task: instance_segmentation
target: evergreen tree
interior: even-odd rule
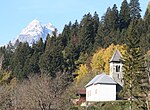
[[[67,46],[63,52],[63,57],[65,61],[65,65],[64,70],[65,71],[69,73],[73,73],[75,71],[77,64],[76,66],[75,61],[79,58],[80,52],[78,46],[71,44]]]
[[[140,11],[141,12],[139,0],[130,0],[129,6],[130,8],[130,14],[131,20],[142,18],[141,17]]]
[[[86,53],[90,53],[93,49],[94,37],[94,26],[93,19],[90,13],[88,13],[88,14],[84,16],[80,24],[80,30],[79,34],[80,38],[80,45],[79,43],[81,50],[82,51]]]
[[[79,57],[80,52],[79,47],[79,36],[78,38],[79,25],[76,19],[75,23],[71,26],[71,38],[68,43],[68,44],[63,51],[63,57],[65,62],[65,66],[64,71],[68,72],[69,73],[73,73],[76,68],[76,66],[75,62]]]
[[[139,47],[142,48],[142,36],[141,36],[143,32],[143,24],[141,19],[136,19],[134,20],[130,23],[130,27],[128,28],[128,30],[127,30],[127,36],[129,36],[129,34],[128,33],[130,33],[135,41],[137,40],[139,40],[138,45]],[[125,38],[126,41],[125,42],[128,45],[129,42],[127,38]],[[130,31],[132,31],[131,33]],[[132,27],[132,28],[131,27]],[[132,29],[132,30],[131,30]]]
[[[31,57],[32,52],[31,47],[29,47],[28,43],[19,43],[19,44],[16,50],[15,51],[11,61],[11,67],[13,76],[19,79],[21,79],[26,78],[28,73],[23,73],[23,69],[25,65],[26,60],[30,57]]]
[[[25,63],[25,65],[23,69],[23,73],[28,75],[29,74],[36,74],[40,73],[39,60],[40,56],[43,54],[44,50],[44,44],[42,38],[37,42],[37,43],[32,45],[32,52],[33,50],[31,57],[28,57],[28,58]]]
[[[40,54],[44,52],[44,47],[45,49],[44,45],[43,40],[41,37],[40,39],[37,43],[32,45],[32,50],[33,48],[34,53]]]
[[[141,96],[144,92],[144,91],[142,87],[142,80],[145,76],[145,70],[144,63],[145,63],[140,46],[139,47],[140,37],[136,35],[138,35],[137,31],[135,31],[135,27],[137,23],[137,19],[136,21],[132,21],[131,25],[129,27],[128,31],[128,35],[127,42],[128,40],[127,47],[127,52],[125,56],[123,57],[124,67],[124,84],[123,89],[124,95],[126,98],[130,98],[130,110],[134,109],[133,108],[132,105],[133,103],[133,99],[137,104],[137,108],[135,109],[143,108],[145,103],[145,100],[144,102],[142,98],[141,100]]]
[[[47,43],[45,51],[41,56],[39,61],[40,69],[42,73],[48,73],[53,77],[55,77],[57,72],[62,71],[63,71],[64,65],[63,55],[62,51],[64,47],[63,48],[62,44],[58,38],[55,37],[57,36],[51,36],[53,37],[49,37],[46,42],[47,42],[46,45]]]
[[[71,34],[70,36],[71,32],[71,23],[70,21],[69,25],[65,25],[65,26],[62,33],[61,38],[62,36],[62,42],[64,47],[66,47],[71,38]]]
[[[150,110],[149,96],[150,88],[150,51],[148,51],[145,55],[145,59],[146,61],[145,66],[146,64],[146,68],[147,78],[146,76],[144,80],[143,78],[143,90],[144,88],[146,99],[145,97],[146,101],[146,102],[148,110]],[[148,83],[147,84],[147,82],[148,82]]]
[[[144,17],[145,19],[150,12],[150,2],[148,2],[148,4]]]
[[[106,13],[105,13],[103,17],[102,15],[102,20],[101,21],[104,25],[104,26],[108,31],[109,33],[112,27],[111,19],[112,17],[111,18],[112,12],[112,11],[110,7],[108,7]]]
[[[2,58],[1,61],[2,59],[1,63],[1,67],[3,70],[7,70],[10,71],[11,57],[12,59],[14,48],[11,43],[11,41],[6,48],[5,46],[0,48],[0,57]]]
[[[120,30],[125,29],[127,29],[130,22],[130,12],[128,11],[130,11],[128,2],[126,1],[128,0],[124,0],[121,5],[120,14],[119,13],[120,21]]]
[[[106,39],[109,39],[109,36],[108,36],[111,30],[111,21],[110,20],[111,16],[110,18],[111,14],[111,8],[109,8],[111,7],[107,8],[107,10],[104,16],[101,17],[101,21],[100,21],[97,33],[95,38],[94,47],[95,51],[98,47],[107,47],[108,45],[106,44],[110,42],[106,42]]]
[[[99,24],[99,26],[96,37],[95,38],[94,48],[96,49],[97,47],[101,46],[105,48],[109,46],[109,45],[113,43],[116,44],[118,41],[119,37],[115,35],[117,34],[114,34],[120,32],[118,31],[119,25],[119,16],[116,4],[115,3],[112,9],[109,7],[106,12],[104,16],[102,18]]]
[[[94,34],[95,32],[94,38],[96,35],[98,30],[99,24],[99,17],[97,13],[98,12],[95,12],[93,18],[94,27],[93,25],[94,29]]]
[[[110,43],[113,44],[111,43],[115,44],[119,43],[119,15],[118,10],[116,4],[114,4],[112,10],[112,20],[111,18],[112,24],[112,28],[110,33],[109,34],[109,38],[108,38]],[[107,41],[106,40],[106,42],[107,42]]]
[[[113,30],[117,30],[119,26],[119,15],[118,10],[116,4],[114,4],[112,10],[112,20],[111,18],[112,24],[112,28]]]
[[[74,36],[75,37],[79,37],[77,36],[79,29],[79,24],[77,20],[76,20],[74,24],[72,24],[71,29],[71,36],[70,34],[71,38],[70,40],[72,40]]]
[[[103,20],[105,28],[109,30],[110,31],[112,31],[117,30],[119,21],[119,17],[117,8],[116,4],[114,4],[112,9],[109,7],[106,12],[104,16],[102,22]]]
[[[104,39],[105,34],[103,34],[107,31],[104,29],[104,27],[102,23],[100,23],[98,29],[98,31],[95,38],[94,46],[94,50],[95,50],[99,47],[104,47],[105,42]]]
[[[143,42],[141,42],[143,45],[143,49],[146,51],[150,50],[150,33],[149,35],[150,31],[150,24],[149,26],[150,22],[150,1],[146,11],[144,18],[142,27],[143,29],[143,35],[142,36]]]

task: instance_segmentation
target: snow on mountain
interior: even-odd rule
[[[12,40],[12,44],[15,44],[16,41],[19,40],[19,42],[28,42],[29,44],[30,45],[31,45],[35,42],[39,41],[40,37],[41,38],[44,40],[46,40],[46,38],[48,34],[52,35],[52,32],[56,30],[56,29],[53,25],[49,23],[45,25],[42,24],[37,20],[36,19],[34,20],[30,23],[29,24],[26,28],[25,27],[13,42]]]

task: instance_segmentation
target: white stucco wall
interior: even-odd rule
[[[86,101],[111,101],[116,100],[116,85],[112,85],[100,84],[95,84],[97,85],[92,85],[86,88]]]
[[[116,75],[119,74],[119,78],[123,78],[122,71],[123,73],[123,69],[121,68],[123,68],[123,64],[121,63],[117,63],[111,62],[110,65],[110,77],[113,78],[115,73]],[[120,66],[120,72],[116,72],[116,66]]]

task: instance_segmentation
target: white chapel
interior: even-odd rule
[[[110,74],[108,75],[104,74],[106,73],[101,73],[101,74],[96,76],[85,86],[86,88],[86,101],[113,101],[117,99],[117,92],[120,91],[123,85],[123,63],[121,62],[121,58],[122,56],[120,52],[118,51],[120,50],[115,50],[115,51],[109,63],[110,63]]]

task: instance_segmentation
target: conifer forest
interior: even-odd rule
[[[70,22],[64,26],[63,31],[59,34],[55,30],[52,36],[47,35],[46,41],[40,40],[31,46],[27,43],[17,41],[14,45],[10,42],[7,46],[0,47],[0,110],[87,110],[150,110],[150,5],[147,6],[147,10],[142,18],[139,0],[130,0],[128,3],[127,0],[123,0],[120,8],[115,3],[112,7],[108,7],[107,10],[101,18],[97,13],[87,13],[82,17],[81,21]],[[119,94],[121,101],[115,102],[103,102],[92,105],[85,108],[72,104],[72,99],[78,98],[75,91],[79,88],[84,88],[85,86],[94,76],[103,72],[109,74],[109,61],[116,48],[119,50],[123,56],[122,60],[124,65],[124,83],[123,90]],[[128,101],[127,97],[132,97]]]

